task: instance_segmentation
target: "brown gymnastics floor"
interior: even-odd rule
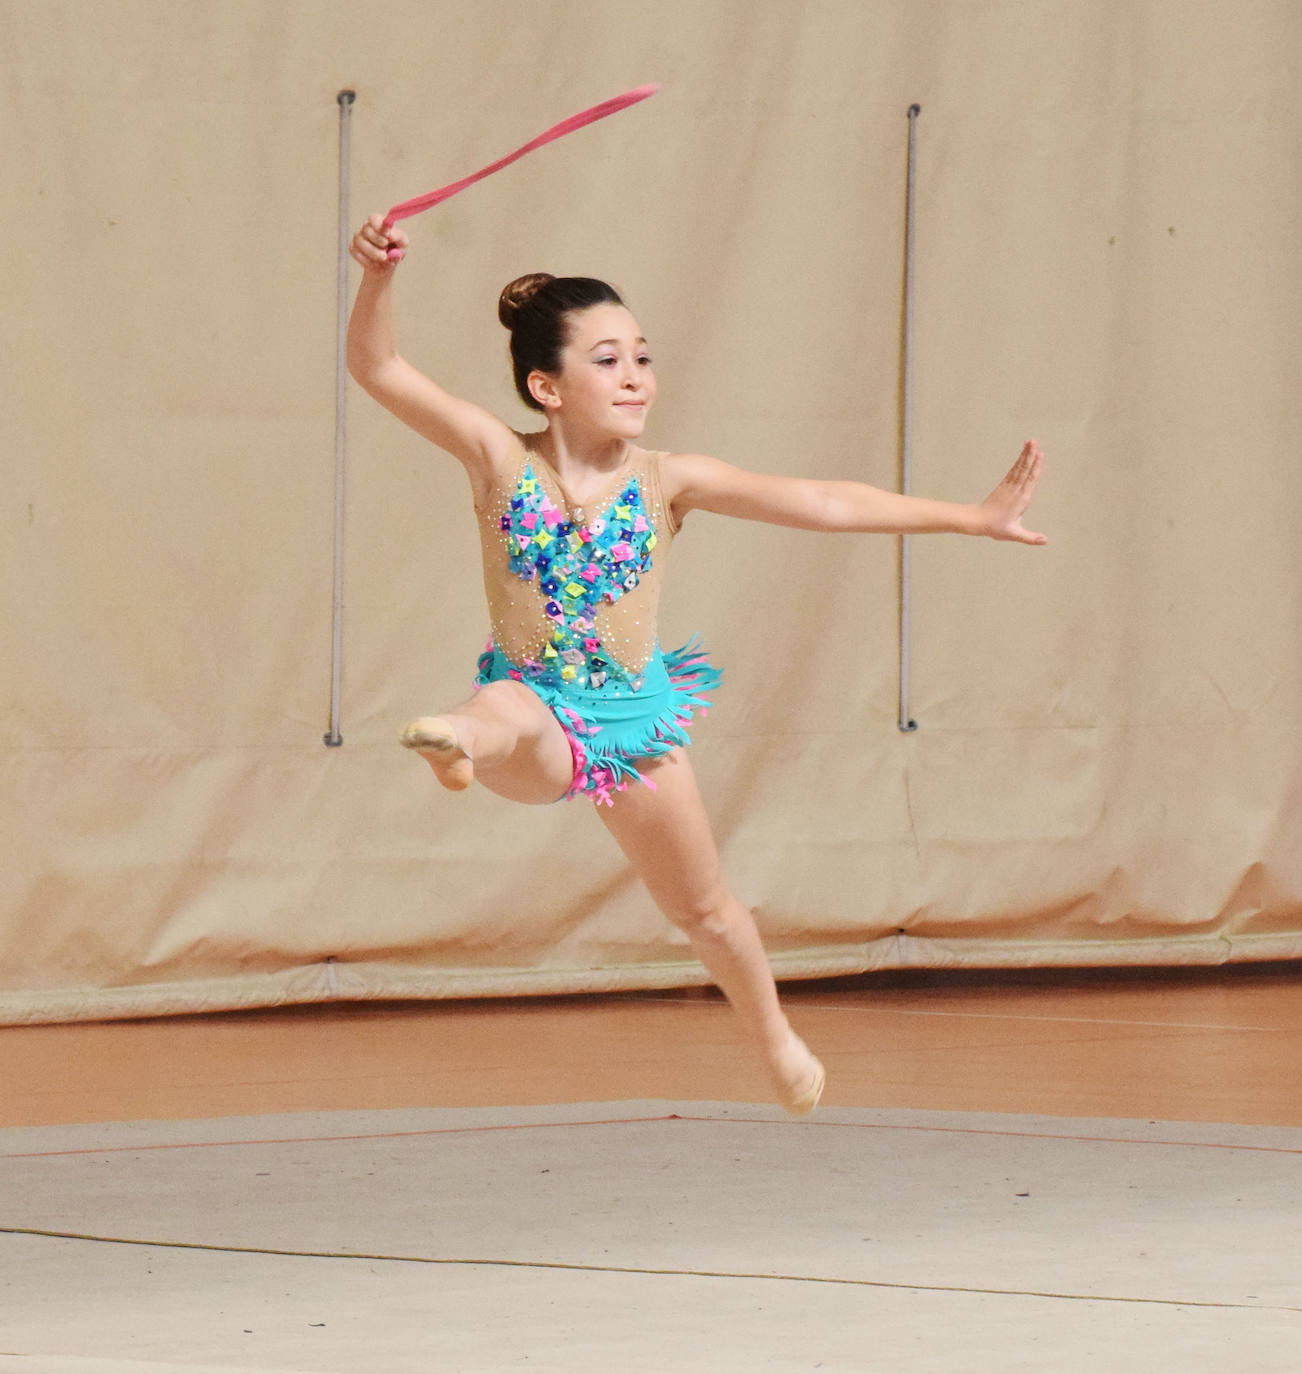
[[[330,1005],[145,1021],[0,1028],[0,1060],[5,1066],[0,1127],[358,1109],[495,1106],[653,1099],[764,1102],[764,1082],[737,1036],[729,1010],[712,992],[690,992],[500,1001]],[[1302,1126],[1302,964],[1155,971],[911,972],[785,985],[782,995],[794,1022],[824,1059],[830,1076],[824,1105]]]
[[[1295,1205],[1302,1182],[1302,965],[1154,973],[902,974],[788,987],[787,1006],[830,1070],[826,1103],[811,1121],[791,1122],[770,1106],[725,1004],[703,993],[496,1002],[333,1006],[154,1021],[0,1029],[0,1374],[497,1374],[516,1368],[544,1374],[799,1374],[1003,1374],[1133,1369],[1152,1374],[1294,1374],[1302,1365],[1302,1302]]]

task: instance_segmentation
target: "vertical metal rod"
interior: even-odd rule
[[[921,107],[915,103],[907,110],[909,120],[906,195],[904,316],[902,357],[901,492],[911,494],[913,312],[916,123]],[[900,539],[899,684],[898,729],[905,733],[916,731],[919,723],[909,714],[909,654],[911,627],[911,583],[910,536],[902,535]]]
[[[344,514],[346,439],[346,353],[349,231],[350,116],[355,97],[353,90],[341,90],[337,96],[339,111],[339,155],[337,296],[335,499],[331,698],[329,730],[322,740],[327,747],[340,747],[343,742],[339,727],[342,677],[342,620],[344,600]]]

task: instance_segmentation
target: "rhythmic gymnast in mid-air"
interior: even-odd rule
[[[1021,524],[1043,465],[1039,445],[1028,440],[1008,474],[982,503],[967,505],[903,496],[860,483],[755,474],[706,455],[651,451],[639,445],[657,392],[655,374],[643,329],[612,287],[596,279],[535,274],[515,279],[502,291],[497,312],[508,331],[516,389],[525,405],[543,417],[544,428],[522,433],[471,402],[452,396],[406,361],[395,348],[390,296],[408,236],[387,217],[376,213],[355,234],[349,251],[365,271],[348,326],[348,370],[369,395],[465,467],[480,534],[492,637],[468,700],[406,726],[401,742],[425,758],[444,787],[457,792],[476,782],[511,801],[529,803],[588,797],[664,915],[686,934],[695,953],[738,1014],[766,1069],[778,1102],[794,1116],[811,1112],[824,1090],[824,1068],[787,1022],[753,917],[728,887],[686,749],[688,725],[720,677],[696,643],[664,653],[656,635],[660,588],[673,538],[693,509],[810,530],[902,533],[955,532],[1038,545],[1047,541]]]

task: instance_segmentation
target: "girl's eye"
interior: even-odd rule
[[[637,361],[642,365],[649,366],[652,364],[652,358],[648,355],[643,354],[639,356]]]
[[[617,360],[612,356],[603,356],[593,360],[600,366],[614,365]]]

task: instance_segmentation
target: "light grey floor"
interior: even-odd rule
[[[122,1374],[126,1371],[373,1371],[378,1374],[436,1371],[801,1371],[1113,1371],[1257,1374],[1302,1370],[1302,1130],[845,1109],[795,1124],[762,1107],[699,1103],[621,1102],[547,1108],[342,1113],[0,1131],[0,1374]]]

